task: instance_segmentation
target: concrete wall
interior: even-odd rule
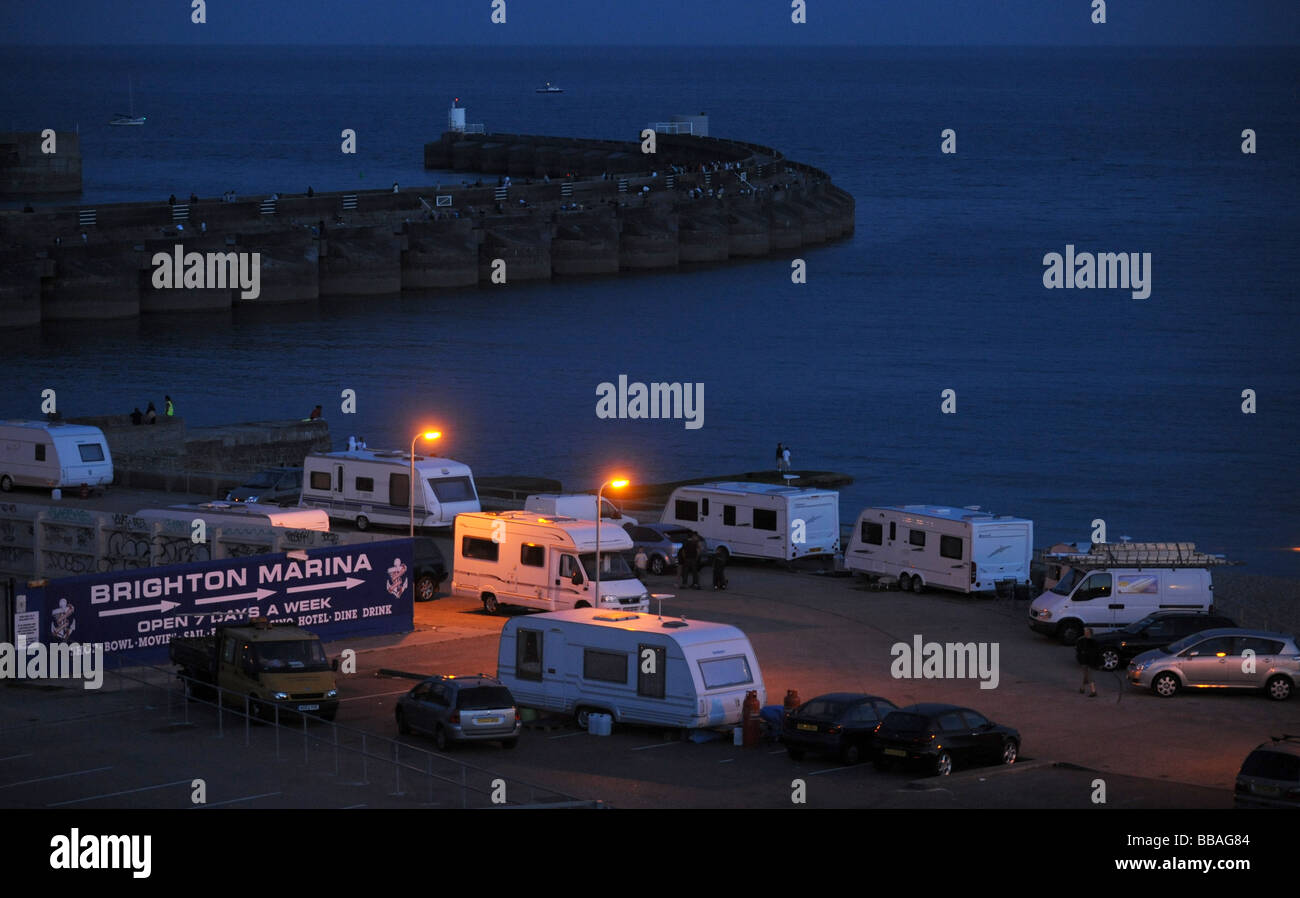
[[[19,198],[58,193],[80,193],[82,189],[82,162],[78,132],[56,131],[54,145],[55,153],[42,153],[43,141],[40,132],[0,132],[0,196]]]

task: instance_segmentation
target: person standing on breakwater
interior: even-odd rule
[[[780,472],[784,470],[783,466],[784,462],[783,446],[779,441],[775,451],[775,462],[777,471]]]
[[[165,416],[170,418],[174,416],[175,412],[174,404],[169,395],[165,395]]]
[[[133,425],[141,425],[143,422],[143,414],[137,406],[130,415]]]
[[[318,420],[322,418],[322,406],[318,403],[311,412],[308,420]]]
[[[144,415],[144,419],[147,424],[156,424],[157,416],[156,409],[154,404],[151,400],[148,404]]]
[[[785,446],[782,453],[783,469],[784,472],[789,472],[791,468],[790,446]]]
[[[314,195],[313,188],[309,185],[306,192],[306,196],[311,199]]]

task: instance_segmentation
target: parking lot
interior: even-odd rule
[[[700,744],[656,729],[617,725],[611,737],[593,737],[564,721],[525,730],[515,751],[492,743],[456,747],[448,755],[475,767],[465,775],[481,800],[497,777],[542,788],[540,793],[508,796],[511,801],[601,800],[617,807],[791,807],[801,779],[803,807],[1091,807],[1098,779],[1103,779],[1109,807],[1229,808],[1233,781],[1242,759],[1260,740],[1300,726],[1300,705],[1247,694],[1182,694],[1168,700],[1127,688],[1119,673],[1096,674],[1098,698],[1082,696],[1072,650],[1028,631],[1024,602],[867,590],[860,580],[786,571],[775,566],[733,564],[727,592],[676,590],[671,577],[649,578],[651,592],[677,594],[662,601],[663,615],[729,622],[749,635],[761,665],[769,704],[779,704],[789,688],[805,699],[829,691],[860,691],[884,696],[900,706],[925,700],[965,704],[1022,733],[1021,760],[1011,768],[958,769],[949,779],[925,779],[916,771],[883,771],[812,755],[794,763],[778,743],[736,748],[729,737]],[[412,752],[405,775],[376,762],[364,776],[338,770],[325,725],[315,723],[304,748],[301,733],[282,732],[281,761],[275,761],[274,727],[253,727],[246,747],[241,723],[227,714],[221,739],[211,709],[190,708],[190,725],[175,725],[185,710],[161,692],[127,683],[92,694],[27,688],[0,713],[0,806],[41,806],[139,788],[128,795],[93,798],[89,806],[185,806],[190,796],[180,784],[196,776],[220,785],[209,799],[250,806],[458,805],[463,799],[412,773],[433,746],[420,736],[396,736],[394,702],[414,681],[379,675],[380,668],[423,673],[494,674],[502,618],[486,615],[477,601],[446,595],[415,607],[416,631],[404,636],[330,643],[330,654],[355,649],[359,669],[341,680],[339,723],[386,740],[371,752]],[[984,643],[998,648],[998,684],[983,690],[976,679],[894,679],[891,646],[925,641]]]

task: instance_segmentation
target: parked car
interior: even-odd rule
[[[948,704],[924,703],[912,705],[890,712],[875,731],[874,762],[877,767],[884,768],[898,762],[923,764],[935,775],[948,775],[956,764],[1014,764],[1019,754],[1021,739],[1018,730],[995,723],[972,709]]]
[[[801,760],[806,752],[833,754],[846,764],[854,764],[870,756],[876,727],[885,716],[898,708],[892,702],[877,696],[853,693],[831,693],[814,698],[791,711],[784,719],[781,738],[792,760]]]
[[[431,735],[438,750],[444,750],[453,743],[467,741],[499,741],[504,748],[514,748],[521,730],[521,724],[514,699],[509,690],[496,679],[480,675],[464,677],[434,676],[422,681],[398,700],[395,713],[398,730],[403,734],[417,732]]]
[[[435,598],[439,587],[448,575],[443,554],[432,538],[417,536],[413,542],[413,558],[414,596],[416,601],[428,601]]]
[[[638,549],[643,549],[647,557],[647,572],[658,575],[676,567],[678,554],[684,541],[691,534],[689,529],[673,525],[650,523],[651,524],[625,525],[625,529],[633,541],[633,547],[629,555],[634,558]],[[703,557],[707,556],[708,548],[707,541],[700,537],[704,544],[704,552]]]
[[[1203,630],[1217,628],[1236,628],[1236,623],[1223,615],[1192,612],[1170,611],[1153,613],[1119,630],[1095,634],[1088,632],[1074,644],[1078,663],[1110,671],[1125,665],[1138,654],[1161,647]]]
[[[1284,734],[1258,746],[1246,757],[1236,778],[1234,806],[1242,807],[1300,808],[1300,736]]]
[[[257,473],[244,484],[228,492],[225,500],[233,502],[245,502],[270,504],[297,505],[301,494],[303,474],[302,467],[278,467],[266,469]]]
[[[1244,689],[1263,690],[1272,699],[1281,701],[1289,698],[1300,680],[1300,650],[1294,636],[1267,631],[1233,628],[1207,630],[1193,634],[1162,649],[1156,649],[1137,655],[1128,668],[1130,682],[1166,698],[1185,688]]]

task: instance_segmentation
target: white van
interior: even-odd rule
[[[614,524],[538,515],[527,511],[461,513],[455,518],[452,592],[481,599],[488,613],[495,613],[502,604],[553,611],[572,608],[595,607],[628,610],[649,610],[649,593],[629,566],[624,555],[634,545],[626,531]],[[600,598],[594,598],[596,527],[600,527]]]
[[[666,726],[690,729],[734,726],[740,722],[746,693],[756,691],[760,707],[767,699],[758,660],[745,634],[731,625],[695,620],[668,619],[649,614],[585,609],[510,618],[505,624],[499,642],[498,677],[522,706],[573,714],[585,730],[590,713],[609,713],[616,722]]]
[[[661,522],[694,530],[704,537],[712,549],[726,557],[731,555],[789,560],[802,556],[837,553],[840,545],[839,496],[835,491],[798,488],[783,485],[739,482],[722,482],[679,487],[673,491],[662,514]]]
[[[1208,613],[1213,611],[1213,588],[1210,567],[1232,563],[1220,557],[1198,553],[1190,543],[1131,543],[1114,545],[1096,544],[1089,553],[1049,556],[1068,565],[1060,581],[1030,604],[1029,625],[1034,631],[1057,637],[1064,644],[1073,644],[1088,628],[1102,632],[1126,626],[1153,612],[1171,610]]]
[[[202,519],[209,529],[234,526],[255,527],[276,527],[327,532],[329,528],[328,516],[320,509],[284,508],[275,505],[246,502],[237,504],[214,502],[210,503],[176,505],[158,509],[142,509],[135,516],[151,521],[180,521],[188,526],[196,519]]]
[[[862,512],[845,551],[845,565],[850,571],[898,577],[900,588],[921,593],[927,585],[967,593],[994,591],[999,581],[1013,580],[1018,584],[1029,584],[1033,549],[1033,522],[1027,519],[981,512],[977,509],[929,505],[869,507]]]
[[[9,420],[0,423],[0,490],[10,491],[14,485],[53,488],[108,485],[112,483],[114,473],[110,451],[103,432],[97,427],[43,421]]]
[[[525,501],[524,510],[550,516],[564,516],[587,520],[594,520],[596,516],[595,505],[596,496],[592,494],[551,494],[530,494]],[[613,521],[622,527],[637,525],[639,521],[624,514],[619,507],[606,497],[601,496],[601,519]]]
[[[407,452],[359,449],[308,455],[305,460],[302,493],[299,506],[324,509],[330,518],[353,521],[359,530],[365,530],[372,524],[406,527],[410,524],[410,504],[411,455]],[[464,464],[450,459],[417,455],[413,459],[416,479],[414,518],[416,527],[445,527],[451,525],[456,515],[463,512],[478,512],[481,508],[470,468]]]

